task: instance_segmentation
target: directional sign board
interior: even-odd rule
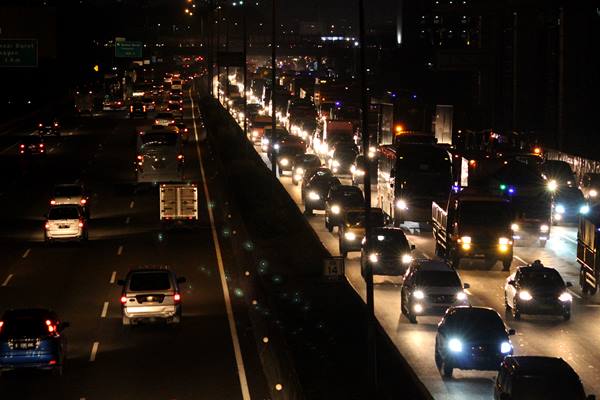
[[[139,42],[127,41],[116,41],[115,44],[115,57],[120,58],[142,58],[143,43]]]
[[[37,39],[0,39],[0,67],[37,67],[38,63],[38,44]]]

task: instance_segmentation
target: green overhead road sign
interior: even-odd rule
[[[38,44],[37,39],[0,39],[0,67],[37,67],[38,63]]]
[[[143,43],[139,42],[125,41],[116,41],[115,44],[115,57],[120,58],[142,58]]]

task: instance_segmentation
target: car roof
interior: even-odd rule
[[[518,270],[525,271],[533,271],[531,270],[539,271],[554,272],[558,272],[555,268],[549,267],[543,266],[545,267],[537,267],[526,265],[528,266],[522,266],[518,267]]]
[[[462,314],[466,313],[473,314],[477,317],[477,315],[494,315],[501,319],[497,311],[492,308],[488,307],[472,306],[453,306],[448,309],[447,315],[456,314]]]
[[[81,184],[71,183],[69,184],[56,184],[55,183],[54,188],[82,188],[82,186]]]
[[[156,267],[152,267],[144,268],[142,267],[130,270],[128,273],[129,275],[133,274],[142,273],[153,273],[162,272],[171,274],[175,273],[167,267],[166,266],[162,268]]]
[[[545,373],[545,374],[552,373],[557,373],[564,374],[565,372],[577,375],[570,365],[566,361],[561,358],[556,357],[538,356],[510,356],[505,358],[505,362],[520,372],[528,374]]]
[[[415,267],[420,271],[431,271],[452,272],[456,272],[449,264],[444,261],[438,260],[433,260],[426,259],[422,260],[415,260]]]
[[[23,309],[10,309],[4,312],[2,319],[5,320],[12,318],[24,317],[41,318],[39,319],[48,318],[57,318],[56,314],[52,311],[48,309],[36,308],[25,308]]]

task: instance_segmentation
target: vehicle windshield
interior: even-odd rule
[[[508,203],[499,201],[462,201],[459,206],[459,218],[464,227],[478,227],[491,225],[497,227],[508,227],[512,224],[513,215]]]
[[[54,207],[49,210],[48,216],[48,220],[68,220],[79,219],[79,213],[77,207]]]
[[[543,170],[545,175],[550,179],[570,180],[574,180],[574,175],[568,163],[559,161],[554,161],[546,161],[543,165]]]
[[[394,251],[405,251],[409,249],[409,245],[405,235],[401,232],[375,232],[370,242],[372,247],[377,251],[385,252]]]
[[[461,287],[461,284],[457,274],[451,271],[421,271],[417,276],[416,284],[419,286],[428,287]]]
[[[516,399],[539,400],[581,400],[585,399],[584,393],[581,383],[572,377],[559,374],[543,375],[524,375],[516,376],[512,383],[512,396]]]
[[[332,195],[332,201],[338,202],[342,203],[345,207],[359,207],[364,204],[364,199],[362,193],[357,190],[337,190]]]
[[[521,283],[523,286],[538,287],[564,287],[564,282],[561,276],[556,270],[544,268],[542,269],[529,268],[525,268],[521,270]]]
[[[364,212],[360,211],[355,211],[347,213],[347,223],[354,227],[364,227],[365,220],[365,216]],[[383,213],[379,212],[370,212],[370,218],[371,226],[384,226],[384,218]]]
[[[20,316],[10,318],[5,321],[0,332],[0,338],[5,340],[12,338],[39,338],[47,335],[48,331],[43,321],[38,317]]]
[[[151,133],[147,133],[141,136],[141,140],[143,145],[151,145],[168,146],[172,146],[176,144],[177,139],[177,135],[171,132],[155,132]]]
[[[342,150],[337,150],[334,152],[333,159],[335,159],[341,161],[349,162],[350,163],[355,160],[356,156],[356,152],[352,150],[344,149],[340,149]]]
[[[40,137],[32,135],[28,136],[23,137],[22,142],[26,144],[34,144],[41,143],[42,141],[42,139]]]
[[[455,334],[462,337],[467,340],[479,340],[488,341],[497,339],[506,336],[506,329],[503,322],[496,312],[485,310],[473,309],[463,309],[453,313],[446,318],[445,326]]]
[[[166,290],[170,288],[171,284],[169,278],[169,274],[166,272],[143,272],[141,273],[136,273],[132,274],[129,285],[129,289],[133,291],[161,290]]]
[[[82,191],[81,187],[75,186],[58,186],[60,187],[55,187],[54,192],[54,196],[57,197],[70,197],[81,196],[82,192]]]
[[[584,196],[578,188],[560,188],[557,192],[555,196],[555,202],[558,203],[577,204],[581,204],[585,202]]]

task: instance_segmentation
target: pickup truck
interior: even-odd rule
[[[167,222],[171,221],[175,222],[194,221],[198,221],[198,192],[196,184],[164,183],[160,185],[160,218],[161,222]]]

